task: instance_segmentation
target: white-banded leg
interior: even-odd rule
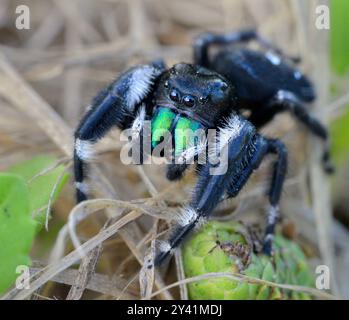
[[[336,170],[332,162],[330,152],[330,147],[329,134],[327,129],[317,118],[310,114],[306,108],[296,96],[292,93],[284,90],[280,90],[275,96],[269,104],[277,105],[288,110],[300,121],[309,129],[312,133],[323,141],[323,149],[322,162],[325,173],[331,174]]]
[[[279,218],[279,204],[283,187],[283,186],[287,171],[287,151],[284,145],[280,140],[274,139],[267,139],[268,144],[268,148],[267,153],[271,153],[277,155],[277,160],[274,162],[273,173],[269,195],[268,194],[270,206],[267,213],[267,223],[263,247],[263,252],[268,255],[271,255],[272,251],[272,246],[275,229],[277,223]]]
[[[169,238],[160,248],[159,252],[155,260],[155,264],[158,265],[172,253],[174,249],[178,247],[188,234],[197,226],[201,226],[218,205],[232,180],[238,174],[240,174],[241,164],[246,157],[252,156],[249,151],[257,152],[254,147],[256,132],[253,126],[248,122],[237,115],[232,115],[225,126],[220,131],[221,134],[216,139],[221,142],[220,149],[226,148],[226,158],[219,160],[226,163],[226,171],[222,172],[217,172],[217,163],[212,163],[208,162],[204,164],[198,173],[198,180],[194,189],[192,198],[188,206],[181,211],[177,218],[177,224],[173,229]],[[252,149],[245,148],[250,145]]]
[[[102,90],[100,94],[93,100],[92,105],[87,111],[85,115],[82,119],[75,133],[74,156],[74,169],[77,201],[80,202],[87,199],[87,187],[84,180],[86,175],[86,167],[87,163],[92,157],[94,145],[97,141],[104,137],[107,132],[113,127],[117,127],[122,129],[129,128],[134,124],[135,131],[140,130],[144,116],[145,111],[141,108],[136,119],[136,123],[134,122],[138,110],[143,101],[153,94],[153,86],[156,80],[163,71],[158,63],[136,66],[126,71],[106,89]]]

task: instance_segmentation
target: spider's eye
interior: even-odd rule
[[[188,107],[193,107],[195,105],[195,101],[194,97],[193,97],[189,95],[188,95],[184,97],[183,100],[184,105],[186,105]]]
[[[206,97],[200,96],[202,97],[198,97],[200,98],[198,99],[200,104],[204,104],[208,102],[209,98],[207,95]]]
[[[172,89],[170,93],[170,99],[176,102],[178,102],[180,100],[180,96],[178,91],[174,89]]]
[[[164,86],[166,88],[170,87],[169,86],[169,82],[167,81],[165,81]]]

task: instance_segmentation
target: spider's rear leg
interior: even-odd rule
[[[135,130],[140,130],[139,126],[141,126],[145,116],[143,101],[153,94],[153,86],[157,78],[162,72],[161,66],[157,62],[153,64],[136,66],[126,71],[106,89],[104,90],[93,100],[92,105],[82,119],[75,133],[74,156],[74,167],[77,201],[78,203],[87,199],[87,187],[84,181],[86,168],[86,164],[91,158],[94,145],[99,139],[103,138],[108,131],[113,127],[117,127],[123,129],[135,126]]]
[[[336,170],[332,162],[330,152],[330,143],[328,131],[326,127],[317,119],[309,113],[307,109],[297,97],[296,95],[288,91],[280,90],[270,101],[265,109],[259,111],[265,115],[263,116],[266,120],[272,118],[278,111],[288,110],[299,120],[315,135],[321,139],[324,143],[324,147],[322,157],[323,168],[326,173],[331,174]],[[257,126],[257,127],[262,126],[267,122],[261,122],[258,115],[258,111],[254,114],[252,113],[249,120]],[[266,115],[270,114],[270,117],[266,116]]]
[[[269,194],[269,200],[270,206],[268,211],[267,224],[263,248],[263,252],[268,255],[270,255],[272,251],[272,243],[276,224],[279,218],[279,203],[281,196],[283,186],[287,171],[287,153],[286,149],[284,145],[280,140],[274,139],[266,139],[268,148],[266,153],[276,154],[277,159],[274,163],[272,179]]]
[[[283,51],[258,34],[257,30],[251,29],[253,30],[243,30],[239,32],[234,32],[223,34],[208,33],[204,33],[200,35],[195,39],[193,44],[194,54],[194,63],[201,65],[208,68],[209,62],[209,53],[208,53],[210,45],[231,45],[237,43],[248,42],[253,40],[257,41],[260,45],[266,49],[270,50],[283,57],[290,60],[295,63],[299,63],[301,59],[298,57],[290,57],[284,54]]]

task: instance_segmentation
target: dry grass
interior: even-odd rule
[[[61,0],[34,0],[30,2],[31,18],[31,30],[15,30],[13,20],[15,8],[21,1],[2,0],[0,8],[5,14],[0,16],[0,105],[2,117],[0,121],[0,169],[38,154],[55,153],[68,168],[72,149],[72,132],[85,108],[94,94],[128,66],[162,56],[170,64],[191,59],[190,41],[195,34],[208,30],[225,32],[253,26],[290,54],[301,54],[304,59],[303,69],[314,76],[321,93],[314,111],[321,117],[328,108],[340,112],[341,106],[349,100],[347,95],[330,104],[328,92],[329,80],[327,65],[327,34],[315,31],[313,10],[318,1],[284,0],[223,0],[219,1],[125,0]],[[74,207],[73,182],[68,185],[54,208],[46,236],[44,230],[34,245],[32,256],[36,262],[33,267],[31,289],[24,291],[12,290],[4,297],[14,299],[78,299],[83,298],[104,299],[160,299],[187,298],[181,255],[177,253],[173,262],[160,270],[148,269],[147,262],[154,255],[154,240],[167,229],[167,224],[179,206],[186,202],[195,178],[191,173],[182,182],[171,184],[165,180],[163,167],[155,166],[134,167],[121,165],[119,158],[121,143],[115,130],[99,144],[97,158],[90,174],[96,199]],[[263,131],[269,135],[282,137],[290,149],[291,161],[282,208],[286,223],[295,225],[299,233],[297,240],[308,250],[315,264],[322,260],[334,270],[335,259],[333,247],[331,204],[327,181],[318,165],[318,142],[314,140],[310,145],[307,135],[286,114]],[[237,199],[225,203],[221,210],[228,217],[234,216],[247,221],[263,221],[264,195],[269,166],[266,162],[254,179]],[[49,247],[44,250],[41,242],[44,237],[51,238]],[[323,293],[311,291],[317,298],[333,298]],[[333,293],[339,295],[333,278]],[[341,284],[343,292],[348,290],[348,284]],[[249,279],[238,277],[239,281],[258,281]],[[341,239],[349,237],[346,231]]]

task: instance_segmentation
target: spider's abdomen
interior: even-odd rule
[[[306,102],[312,102],[315,98],[315,92],[311,83],[307,77],[294,67],[289,65],[277,56],[270,53],[265,54],[260,52],[244,49],[239,50],[223,50],[217,54],[212,63],[212,68],[229,79],[236,88],[238,96],[242,99],[253,103],[267,100],[280,90],[286,90],[292,92],[300,99]]]
[[[158,107],[152,119],[151,128],[151,139],[152,149],[156,148],[159,144],[165,140],[170,139],[173,144],[172,146],[175,152],[175,155],[179,155],[190,146],[191,147],[196,146],[197,142],[197,137],[195,134],[196,130],[201,129],[201,124],[196,121],[183,116],[183,115],[176,113],[168,108],[162,107]]]

